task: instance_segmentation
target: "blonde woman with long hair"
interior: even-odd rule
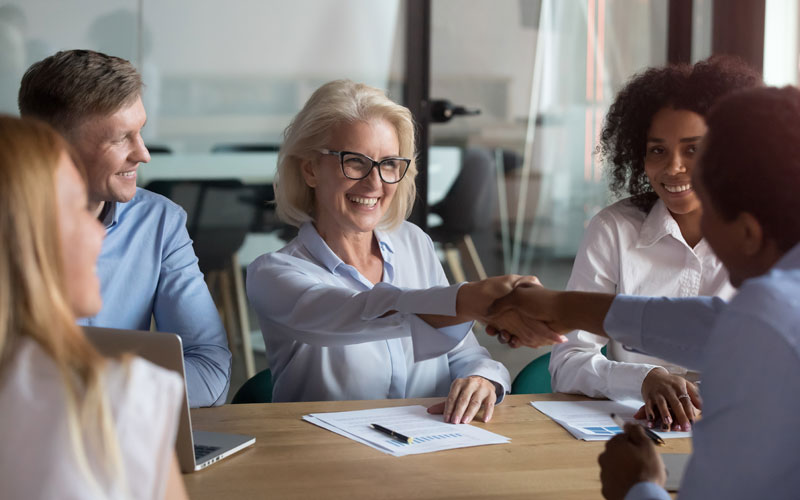
[[[186,498],[173,449],[183,387],[180,377],[140,359],[106,360],[92,347],[74,320],[95,313],[101,308],[100,285],[94,269],[105,231],[87,209],[87,190],[62,138],[43,122],[0,115],[0,251],[0,443],[0,480],[5,498]]]

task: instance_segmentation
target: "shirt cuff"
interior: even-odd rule
[[[642,341],[642,326],[645,307],[650,297],[645,297],[617,295],[614,299],[610,308],[603,322],[603,326],[607,334],[615,340],[630,348],[637,349],[641,349]]]
[[[625,495],[624,500],[671,500],[669,494],[663,488],[652,482],[639,482],[629,489],[628,493]]]

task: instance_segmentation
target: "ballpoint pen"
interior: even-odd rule
[[[413,444],[413,438],[404,435],[398,432],[389,429],[378,424],[372,423],[370,427],[380,432],[393,437],[398,440],[409,444]]]
[[[665,445],[664,440],[657,434],[651,430],[643,426],[641,426],[645,433],[656,445],[661,446]],[[617,415],[613,413],[610,416],[615,423],[623,430],[625,423],[623,419]]]

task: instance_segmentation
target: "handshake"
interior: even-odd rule
[[[498,336],[500,342],[507,343],[512,347],[536,347],[566,342],[565,337],[561,334],[573,330],[561,320],[560,313],[561,307],[560,298],[561,292],[545,289],[535,276],[506,275],[464,284],[459,290],[457,301],[457,313],[460,318],[479,321],[485,324],[489,335]]]

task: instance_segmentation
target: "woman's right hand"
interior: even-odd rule
[[[479,281],[466,283],[459,288],[456,307],[458,316],[487,323],[489,319],[488,310],[496,300],[507,295],[519,285],[541,285],[538,279],[534,276],[505,275],[503,276],[492,277]]]
[[[698,412],[702,407],[702,403],[697,386],[693,383],[680,376],[671,374],[665,369],[661,367],[656,367],[649,372],[642,383],[642,396],[645,403],[633,417],[638,419],[646,418],[650,427],[655,427],[660,420],[659,430],[689,431]]]

